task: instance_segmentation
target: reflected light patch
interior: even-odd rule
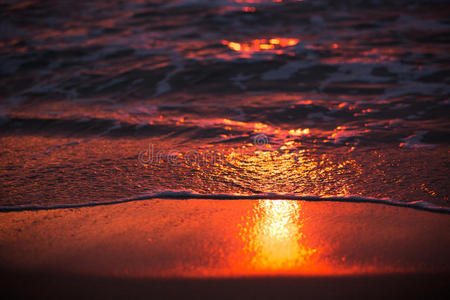
[[[292,135],[296,136],[307,135],[310,133],[310,129],[308,128],[302,129],[300,128],[296,130],[293,129],[289,131],[289,134]]]
[[[299,39],[279,38],[272,38],[270,39],[256,39],[249,42],[244,42],[242,43],[230,41],[222,41],[222,44],[226,45],[232,50],[238,52],[258,52],[270,50],[279,50],[288,47],[296,45],[299,43]]]
[[[284,200],[260,200],[249,217],[249,221],[241,229],[241,237],[244,244],[244,252],[249,263],[248,267],[257,273],[273,272],[280,273],[287,273],[304,267],[311,263],[311,257],[318,251],[304,244],[304,235],[302,232],[301,205],[298,201]]]
[[[256,11],[256,8],[254,7],[244,7],[242,10],[245,12],[252,13]]]

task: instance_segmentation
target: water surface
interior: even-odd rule
[[[159,191],[189,191],[202,194],[229,194],[287,193],[295,195],[338,196],[347,195],[392,199],[405,202],[426,201],[439,206],[449,206],[448,172],[449,168],[449,34],[448,4],[443,1],[299,1],[174,1],[32,1],[5,1],[1,4],[0,41],[0,145],[0,206],[73,204],[116,200]]]

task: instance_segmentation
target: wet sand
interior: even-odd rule
[[[103,298],[147,298],[152,295],[179,297],[213,296],[217,298],[269,298],[273,296],[367,297],[371,298],[408,296],[414,298],[431,294],[448,292],[450,265],[448,251],[450,244],[449,215],[379,204],[361,203],[310,202],[287,200],[171,200],[156,199],[108,206],[2,213],[0,225],[0,255],[2,283],[5,291],[34,298],[80,297],[93,295]]]

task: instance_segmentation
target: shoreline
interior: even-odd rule
[[[101,206],[114,205],[133,202],[157,199],[178,200],[270,200],[291,200],[300,201],[323,202],[364,203],[381,204],[392,206],[415,209],[425,211],[444,214],[450,214],[450,207],[436,205],[426,201],[421,201],[405,202],[387,198],[376,198],[353,195],[337,196],[325,196],[303,195],[272,193],[264,193],[248,195],[244,194],[200,194],[187,191],[165,191],[161,192],[149,193],[132,197],[115,200],[99,202],[72,203],[68,204],[59,204],[44,206],[28,205],[6,206],[0,206],[0,213],[47,210],[68,209]]]

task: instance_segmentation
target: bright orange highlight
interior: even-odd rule
[[[274,45],[266,44],[261,44],[260,47],[260,49],[265,50],[274,49]]]
[[[241,45],[239,43],[231,42],[227,45],[230,47],[230,48],[236,51],[241,51]]]
[[[273,44],[278,44],[276,45],[280,44],[280,40],[278,39],[270,39],[270,43]]]
[[[222,44],[227,45],[231,49],[237,52],[257,52],[267,50],[275,50],[279,51],[283,48],[293,46],[299,43],[299,39],[279,38],[272,38],[270,39],[256,39],[246,43],[242,43],[226,41],[222,41]],[[282,54],[284,52],[277,52],[278,54]]]
[[[304,235],[301,231],[302,226],[301,213],[301,206],[297,201],[281,200],[261,200],[255,208],[249,223],[249,227],[242,227],[241,236],[245,246],[243,250],[246,254],[249,264],[247,267],[257,273],[288,273],[293,270],[304,267],[312,263],[311,256],[318,251],[303,244]]]
[[[302,135],[306,135],[310,133],[310,132],[309,128],[302,129],[300,128],[296,130],[293,129],[289,131],[289,134],[292,135],[298,136]]]
[[[244,7],[243,10],[245,12],[251,12],[251,13],[256,11],[256,8],[254,7]]]

